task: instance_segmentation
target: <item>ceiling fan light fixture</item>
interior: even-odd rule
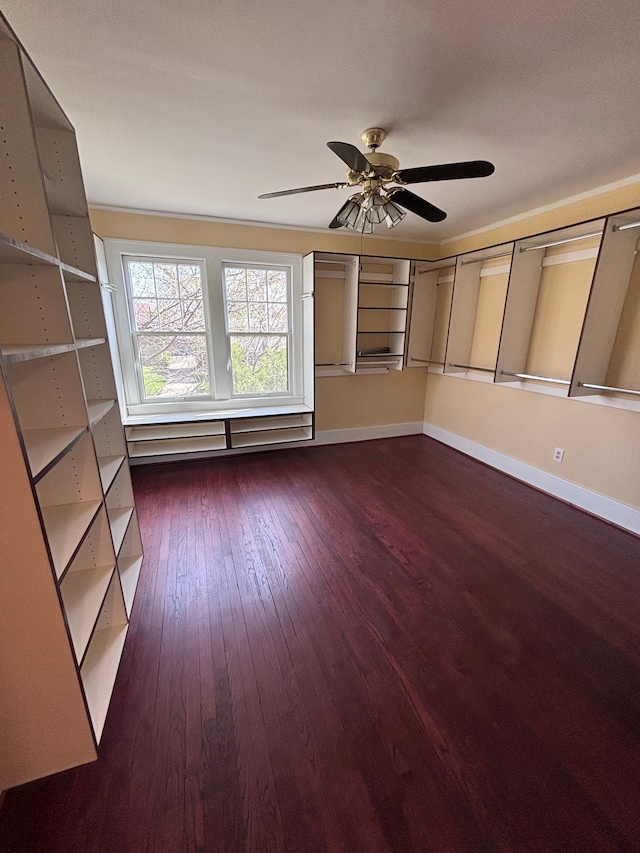
[[[357,221],[361,210],[361,206],[362,194],[358,193],[350,197],[340,210],[336,216],[337,221],[350,230],[355,230]]]
[[[352,230],[358,231],[363,234],[372,234],[374,231],[374,223],[369,220],[367,215],[367,211],[361,206],[356,222]]]
[[[387,200],[384,205],[385,211],[385,221],[389,229],[392,229],[402,221],[406,215],[406,211],[403,210],[391,200]]]
[[[373,193],[365,199],[362,206],[367,220],[373,224],[380,224],[386,219],[385,201],[379,193]]]

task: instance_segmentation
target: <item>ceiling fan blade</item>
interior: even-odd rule
[[[399,170],[394,174],[394,178],[406,184],[435,181],[473,178],[489,176],[495,171],[494,165],[488,161],[479,160],[437,165]]]
[[[326,189],[341,188],[352,186],[352,184],[345,182],[337,182],[328,184],[311,186],[263,194],[258,196],[259,199],[273,198],[309,192]]]
[[[339,158],[343,160],[350,169],[359,172],[368,172],[371,168],[369,162],[363,154],[354,146],[348,143],[340,142],[328,142],[327,145]]]
[[[399,187],[388,190],[388,194],[393,201],[410,211],[427,220],[433,222],[438,222],[444,220],[447,215],[446,213],[420,197],[405,189]]]

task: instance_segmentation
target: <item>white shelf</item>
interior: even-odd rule
[[[110,399],[106,400],[87,400],[87,410],[89,418],[89,422],[91,427],[95,426],[110,410],[115,404],[115,399]]]
[[[69,563],[82,540],[101,505],[101,501],[89,501],[77,503],[60,505],[40,508],[47,533],[48,542],[57,576],[61,575]]]
[[[275,444],[307,440],[311,440],[311,426],[304,428],[297,428],[270,430],[266,429],[259,431],[244,433],[237,433],[233,435],[232,442],[233,448],[257,446],[267,446]]]
[[[23,435],[32,477],[35,477],[62,454],[86,431],[87,427],[67,427],[63,428],[23,430]]]
[[[245,419],[231,423],[231,431],[234,436],[245,433],[286,428],[307,427],[311,426],[311,415],[301,416],[287,416],[264,418],[257,418],[253,420]]]
[[[128,626],[127,624],[97,630],[93,635],[81,669],[81,676],[95,734],[98,742],[101,736],[126,637]]]
[[[118,561],[118,565],[127,616],[130,616],[131,610],[144,556],[140,555],[131,557],[121,558]]]
[[[0,345],[0,355],[5,363],[14,363],[20,361],[24,361],[52,356],[71,351],[77,348],[82,348],[105,343],[106,338],[78,339],[75,343],[45,344],[4,345]]]
[[[179,437],[155,441],[146,440],[137,445],[135,439],[129,441],[129,454],[131,458],[168,455],[184,453],[201,452],[227,449],[225,435],[187,438]]]
[[[116,557],[117,556],[123,541],[130,520],[133,513],[133,507],[109,509],[108,514]]]
[[[114,565],[108,565],[79,571],[68,571],[61,584],[61,593],[73,644],[76,659],[80,664],[93,630],[114,572]]]
[[[27,244],[14,239],[8,235],[0,232],[0,263],[5,264],[21,264],[36,265],[41,264],[55,266],[59,266],[59,261],[54,257]]]
[[[225,422],[221,420],[208,423],[179,423],[148,427],[138,426],[132,428],[128,437],[129,441],[136,442],[197,437],[216,436],[225,436]]]
[[[53,215],[87,216],[87,211],[50,175],[45,171],[43,175],[49,210]]]
[[[107,492],[111,484],[115,478],[125,458],[124,454],[107,457],[99,457],[98,461],[103,492]]]

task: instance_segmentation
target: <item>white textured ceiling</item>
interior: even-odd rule
[[[400,239],[440,240],[640,172],[640,17],[635,0],[487,0],[483,3],[455,0],[274,0],[262,3],[257,0],[66,0],[0,0],[1,8],[76,126],[89,199],[100,204],[319,228],[325,228],[350,191],[332,190],[271,200],[257,200],[258,193],[345,179],[341,161],[325,147],[328,140],[347,141],[363,149],[359,134],[369,126],[387,127],[390,136],[382,149],[396,155],[404,168],[469,159],[489,159],[496,165],[495,175],[483,179],[416,185],[411,188],[450,214],[443,223],[430,224],[410,213],[391,235]]]

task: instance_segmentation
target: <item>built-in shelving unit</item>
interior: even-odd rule
[[[3,468],[8,479],[0,497],[0,534],[3,544],[0,604],[0,644],[2,648],[3,724],[5,737],[0,738],[0,790],[95,759],[117,671],[142,559],[142,550],[126,456],[126,444],[119,414],[89,219],[73,128],[7,25],[0,18],[0,69],[5,97],[0,108],[0,179],[9,190],[0,203],[0,426],[3,437]]]
[[[313,275],[315,292],[315,319],[316,341],[315,357],[316,377],[360,373],[386,372],[390,369],[401,370],[404,364],[411,262],[407,260],[369,256],[345,255],[334,253],[314,253],[308,257],[312,262],[306,267],[307,275]]]

